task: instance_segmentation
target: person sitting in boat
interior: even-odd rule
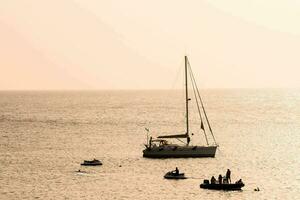
[[[240,179],[235,183],[238,184],[242,184],[242,182],[243,184],[242,179]]]
[[[227,168],[226,177],[227,180],[230,184],[231,182],[231,171],[228,169]]]
[[[219,184],[222,184],[222,180],[223,178],[221,174],[220,174],[218,178]]]
[[[167,140],[163,140],[162,143],[163,147],[165,145],[168,145],[168,141]]]
[[[179,170],[176,166],[175,173],[177,176],[179,174]]]
[[[216,180],[214,176],[212,176],[211,180],[211,184],[215,184],[216,182]]]

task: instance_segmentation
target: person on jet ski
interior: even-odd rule
[[[179,170],[176,166],[175,173],[177,175],[179,175]]]

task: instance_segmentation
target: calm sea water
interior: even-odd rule
[[[146,139],[145,127],[149,128],[152,135],[156,136],[160,133],[184,133],[184,112],[183,93],[178,91],[105,91],[51,92],[0,92],[0,199],[145,199],[149,200],[166,199],[293,199],[300,199],[300,90],[287,90],[207,90],[202,92],[208,115],[220,147],[215,158],[167,159],[147,159],[142,157],[143,144]],[[213,191],[200,189],[199,185],[203,178],[209,178],[213,175],[225,174],[227,168],[231,168],[233,181],[242,178],[246,185],[242,192],[233,192]],[[163,179],[163,175],[178,166],[190,179],[175,181]],[[191,120],[194,144],[204,144],[203,134],[198,132],[199,124],[196,124],[196,115],[192,114]],[[81,167],[80,163],[85,159],[99,158],[105,165],[98,167]],[[76,173],[79,168],[87,173]],[[253,191],[255,187],[260,187],[260,192]]]

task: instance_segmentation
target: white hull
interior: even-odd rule
[[[143,157],[156,158],[178,158],[199,157],[215,157],[217,146],[181,146],[165,145],[167,146],[154,147],[146,149],[143,152]]]

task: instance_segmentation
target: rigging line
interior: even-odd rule
[[[197,95],[195,89],[195,82],[193,81],[190,67],[189,66],[190,71],[189,69],[189,74],[192,81],[191,80],[192,84],[193,91],[195,98],[196,102],[199,115],[201,122],[200,127],[201,125],[201,129],[203,129],[207,145],[209,145],[208,139],[206,133],[205,129],[203,125],[203,122],[201,113],[198,101]]]
[[[213,139],[215,143],[216,144],[217,144],[215,138],[210,124],[208,118],[204,107],[203,102],[198,89],[197,84],[195,85],[196,87],[199,99],[201,103],[202,109],[203,109],[206,120],[209,127],[209,129],[213,138]],[[192,76],[193,81],[196,83],[195,80],[194,75],[191,68],[190,63],[189,64],[189,65]]]
[[[171,87],[165,90],[164,93],[168,97],[172,96],[174,93],[174,89],[175,91],[175,95],[177,94],[176,91],[177,90],[179,89],[174,88],[177,86],[175,86],[178,81],[179,83],[180,75],[185,73],[183,73],[183,71],[182,66],[181,66],[183,62],[181,59],[180,64],[180,65],[179,65],[176,70],[176,74],[175,79],[174,79],[172,84]],[[165,107],[166,107],[170,105],[170,102],[167,100],[170,98],[165,98],[167,99],[162,100],[162,102],[164,106]]]
[[[175,89],[175,85],[178,81],[179,78],[181,74],[185,74],[183,72],[182,63],[183,65],[183,60],[181,60],[180,64],[177,69],[176,71],[176,75],[172,85],[171,86],[171,90]],[[178,87],[177,89],[179,89]]]
[[[210,131],[214,141],[216,145],[217,145],[212,129],[207,116],[203,103],[203,102],[198,89],[197,84],[195,84],[199,99],[201,103],[202,108],[204,112],[205,117]],[[196,83],[195,80],[194,75],[191,68],[189,61],[188,62],[189,66],[192,76],[193,81]]]
[[[176,97],[179,93],[179,98],[182,99],[183,99],[184,93],[184,90],[181,89],[184,87],[184,78],[180,77],[183,76],[184,76],[184,68],[182,68],[182,66],[184,62],[185,61],[181,59],[180,64],[178,67],[176,71],[176,75],[172,85],[169,91],[167,91],[169,96],[173,95],[172,91],[176,90],[175,91],[175,92]],[[183,105],[184,104],[180,104],[180,108],[179,106],[180,111],[183,110],[184,110]],[[183,118],[185,118],[185,115],[183,114]],[[178,93],[177,91],[178,89]],[[183,92],[181,92],[182,90]],[[183,113],[185,112],[181,112]],[[181,117],[181,114],[180,115]]]
[[[184,89],[183,89],[185,85],[185,81],[183,80],[185,80],[184,75],[185,77],[184,68],[182,66],[183,62],[184,64],[184,60],[185,59],[181,60],[180,72],[180,76],[183,76],[180,79],[180,87],[178,91],[179,99],[181,103],[181,100],[185,99],[185,93]],[[179,106],[180,104],[179,108],[181,112],[180,117],[182,116],[183,119],[187,118],[186,117],[185,108],[184,104],[180,103]]]
[[[178,138],[176,138],[177,140],[187,145],[188,144]]]

